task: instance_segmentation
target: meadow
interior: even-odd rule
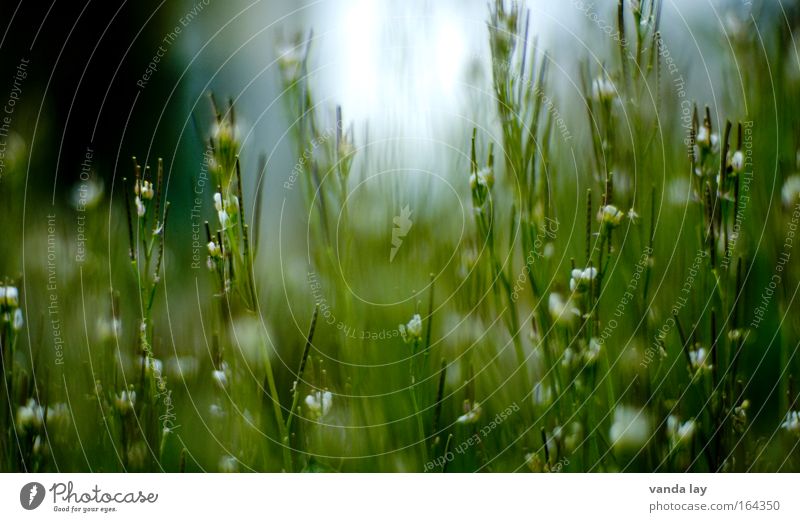
[[[347,118],[349,108],[316,96],[314,32],[308,30],[276,47],[271,72],[279,80],[294,164],[278,169],[251,136],[242,121],[256,122],[227,93],[202,92],[187,124],[200,134],[192,170],[173,169],[174,150],[125,151],[112,181],[104,184],[92,173],[93,149],[85,150],[85,171],[73,190],[62,190],[52,202],[26,192],[33,178],[21,153],[7,152],[0,192],[5,224],[0,293],[3,396],[0,407],[0,467],[1,471],[211,472],[747,472],[800,471],[799,311],[796,299],[800,270],[794,249],[800,213],[800,184],[798,12],[781,5],[728,21],[707,53],[715,96],[693,92],[691,78],[661,28],[661,1],[610,2],[598,10],[611,24],[603,49],[580,48],[574,75],[563,70],[558,49],[544,49],[530,29],[533,10],[500,0],[487,6],[482,79],[460,85],[475,99],[471,114],[441,114],[459,129],[424,141],[399,135],[396,154]],[[432,149],[427,168],[408,167],[405,157]]]

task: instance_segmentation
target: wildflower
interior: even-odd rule
[[[605,76],[601,76],[593,80],[592,87],[592,98],[602,102],[608,102],[614,99],[616,95],[616,89],[613,83]]]
[[[584,353],[584,358],[586,365],[591,365],[595,363],[598,359],[602,351],[602,346],[596,337],[592,337],[589,342],[589,345],[587,349]]]
[[[608,204],[601,207],[598,213],[598,220],[603,225],[609,228],[616,228],[620,223],[625,215],[626,214],[613,205]]]
[[[143,364],[146,376],[154,376],[158,377],[163,375],[163,364],[161,360],[149,356],[147,357],[139,357],[140,368]]]
[[[278,63],[281,71],[287,81],[291,83],[299,79],[303,61],[303,54],[301,46],[287,46],[278,51]]]
[[[33,442],[33,454],[37,456],[43,457],[49,455],[49,447],[44,439],[40,435],[36,435]]]
[[[471,404],[468,400],[465,400],[464,405],[465,413],[460,416],[456,419],[456,423],[463,424],[473,424],[477,422],[481,417],[482,409],[480,405],[477,401]]]
[[[667,434],[673,447],[680,447],[690,443],[696,431],[696,423],[694,419],[690,419],[685,422],[681,423],[678,417],[674,415],[670,415],[667,419]]]
[[[529,453],[525,455],[526,464],[531,471],[535,473],[540,473],[544,471],[545,467],[544,463],[542,459],[538,453]]]
[[[62,402],[63,403],[57,403],[53,406],[47,408],[46,415],[48,430],[58,430],[66,428],[70,424],[71,418],[70,412],[66,404]]]
[[[736,174],[741,173],[744,168],[744,155],[742,151],[738,150],[731,155],[730,164],[732,171]]]
[[[238,460],[234,457],[230,455],[226,455],[221,458],[219,462],[219,471],[222,473],[234,473],[238,472],[239,467]]]
[[[44,420],[44,413],[43,409],[34,398],[29,398],[25,405],[21,406],[17,409],[16,420],[16,424],[19,430],[24,432],[30,429],[37,430],[41,428]]]
[[[147,200],[151,200],[154,196],[154,191],[152,182],[144,180],[140,182],[141,186],[136,195],[140,195],[142,199]]]
[[[630,208],[627,214],[628,219],[629,219],[632,224],[637,224],[640,218],[639,214],[632,208]]]
[[[210,241],[207,246],[209,254],[211,258],[217,258],[221,257],[221,251],[220,247],[216,242],[212,241]]]
[[[800,435],[800,411],[788,411],[783,422],[780,427],[788,432],[792,433],[796,435]]]
[[[799,200],[800,200],[800,174],[795,174],[788,177],[785,181],[781,190],[782,200],[785,207],[789,208]]]
[[[15,286],[0,286],[0,307],[8,308],[12,309],[18,307],[19,303],[18,290]]]
[[[230,219],[228,214],[226,210],[223,209],[218,211],[218,217],[220,224],[220,225],[223,230],[227,228]]]
[[[132,388],[124,390],[119,394],[115,396],[114,403],[116,408],[121,415],[126,415],[134,410],[136,398],[136,393]]]
[[[471,174],[469,180],[471,190],[475,190],[480,187],[488,189],[492,188],[494,181],[494,176],[493,171],[490,167],[485,167]]]
[[[227,387],[228,383],[227,375],[224,369],[217,369],[212,372],[212,378],[214,382],[219,388],[223,390]]]
[[[552,392],[551,388],[545,385],[541,382],[539,382],[534,385],[532,392],[532,398],[534,405],[539,406],[545,406],[549,405],[552,400]]]
[[[223,209],[223,205],[222,196],[220,192],[215,192],[213,196],[214,204],[215,208],[217,212],[221,212]]]
[[[571,273],[570,290],[577,293],[582,293],[589,289],[597,275],[597,270],[591,266],[585,269],[573,269]]]
[[[614,412],[614,416],[612,425],[610,429],[609,435],[612,446],[617,450],[638,450],[646,444],[650,436],[650,424],[644,411],[635,408],[630,406],[618,406]]]
[[[400,333],[403,339],[406,343],[415,342],[420,340],[422,335],[422,325],[421,316],[418,314],[414,314],[409,322],[405,325],[400,325],[399,328]]]
[[[580,315],[579,309],[575,308],[569,300],[565,301],[562,295],[557,292],[552,292],[548,299],[548,310],[554,321],[564,326],[571,326]]]
[[[329,391],[320,391],[318,390],[313,392],[305,397],[305,403],[312,417],[318,419],[326,415],[331,410],[333,394]]]
[[[135,196],[135,204],[136,208],[137,216],[141,217],[145,216],[146,208],[139,196]]]
[[[693,371],[703,373],[710,371],[713,367],[709,361],[709,354],[705,348],[699,346],[689,352],[690,363]]]
[[[696,139],[697,144],[703,147],[708,148],[710,145],[711,138],[711,134],[710,129],[705,125],[703,125],[698,128]]]
[[[16,331],[22,330],[24,323],[22,312],[18,307],[13,313],[11,322],[12,324],[12,328]]]

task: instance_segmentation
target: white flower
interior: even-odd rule
[[[139,362],[141,369],[141,365],[144,365],[145,373],[148,376],[159,376],[163,375],[163,365],[162,361],[156,358],[148,357],[140,357]]]
[[[57,430],[66,428],[69,424],[71,420],[71,415],[66,403],[56,403],[55,405],[47,408],[46,415],[48,430],[55,429]]]
[[[209,254],[212,258],[217,258],[221,256],[221,250],[219,246],[214,241],[210,241],[207,245],[208,250]]]
[[[228,213],[224,209],[218,211],[218,217],[222,230],[226,229],[230,219]]]
[[[238,460],[234,457],[230,455],[226,455],[221,458],[219,462],[219,471],[222,473],[234,473],[238,472],[239,467]]]
[[[598,215],[598,219],[602,224],[611,228],[618,226],[626,214],[613,205],[605,205],[600,208]]]
[[[399,330],[402,337],[405,342],[420,341],[422,334],[422,325],[421,316],[418,314],[414,314],[409,322],[405,325],[400,325]]]
[[[589,267],[583,270],[579,269],[573,269],[571,273],[570,290],[574,292],[581,293],[587,291],[597,275],[597,270],[593,267]]]
[[[796,435],[800,435],[800,412],[796,411],[788,411],[783,422],[780,427],[785,430]]]
[[[532,398],[534,405],[539,406],[545,406],[549,405],[552,400],[552,389],[541,382],[539,382],[534,385],[532,392]]]
[[[597,338],[591,337],[588,348],[584,354],[585,363],[588,365],[594,364],[598,359],[602,351],[602,346]]]
[[[145,215],[146,209],[146,208],[139,196],[136,196],[135,199],[136,212],[139,217],[143,217]]]
[[[698,346],[696,349],[689,352],[689,356],[692,370],[695,371],[706,372],[712,369],[713,367],[708,359],[709,355],[708,351],[703,347]]]
[[[221,212],[223,209],[223,205],[222,196],[220,192],[215,192],[213,196],[214,204],[215,208],[217,212]]]
[[[478,402],[474,402],[470,407],[469,401],[465,401],[465,413],[457,418],[456,422],[460,424],[473,424],[479,420],[481,416],[482,410],[480,405]]]
[[[579,317],[580,313],[578,309],[572,305],[571,301],[565,301],[562,295],[557,292],[553,292],[549,295],[548,302],[548,310],[554,321],[564,326],[568,326],[574,324],[575,320]]]
[[[125,415],[133,411],[135,405],[136,397],[136,392],[132,389],[127,390],[123,390],[120,394],[116,395],[114,400],[115,406],[120,413],[120,414]]]
[[[673,447],[678,447],[686,445],[690,443],[696,431],[696,423],[694,419],[690,419],[685,422],[681,423],[678,417],[671,415],[667,419],[667,433]]]
[[[16,420],[17,427],[22,431],[26,431],[30,429],[38,430],[42,426],[44,417],[44,411],[34,398],[29,398],[25,405],[21,406],[17,409]]]
[[[731,157],[730,164],[732,169],[734,173],[741,173],[744,168],[745,159],[742,151],[736,150]]]
[[[302,46],[287,46],[278,51],[278,63],[281,70],[287,81],[294,81],[298,79],[301,68],[304,55]]]
[[[782,201],[785,207],[790,207],[800,200],[800,175],[796,174],[788,177],[785,181],[781,191],[782,197]]]
[[[706,147],[710,146],[710,133],[709,128],[702,124],[698,129],[696,137],[696,141],[700,146]]]
[[[212,377],[215,383],[220,389],[224,390],[228,384],[228,380],[226,372],[222,369],[217,369],[212,372]]]
[[[632,224],[637,224],[639,220],[640,217],[638,213],[632,208],[628,211],[627,215]]]
[[[150,181],[142,180],[140,189],[137,193],[137,195],[141,195],[143,199],[149,200],[153,198],[154,194],[153,184]]]
[[[305,397],[305,403],[312,417],[317,419],[327,415],[331,408],[333,396],[330,391],[318,391],[313,392]]]
[[[24,323],[22,312],[18,307],[13,314],[12,324],[12,328],[16,331],[22,330]]]
[[[18,289],[13,286],[0,286],[0,307],[16,308],[19,304],[19,298]]]
[[[629,406],[618,406],[614,412],[614,419],[609,434],[611,444],[615,450],[634,451],[643,447],[647,442],[650,436],[650,424],[645,412],[636,408]]]
[[[599,101],[604,102],[610,101],[614,99],[616,95],[616,90],[614,84],[609,79],[604,76],[601,76],[593,80],[592,85],[592,98]]]
[[[492,188],[494,181],[494,175],[492,169],[488,167],[484,167],[476,172],[471,174],[469,179],[470,189],[474,190],[479,187]]]

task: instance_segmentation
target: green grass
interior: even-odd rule
[[[540,49],[528,31],[529,13],[509,3],[495,2],[487,19],[492,92],[474,112],[490,114],[491,126],[469,125],[449,138],[434,164],[440,177],[403,171],[403,159],[372,154],[342,111],[318,103],[310,65],[314,52],[304,40],[278,60],[295,153],[294,170],[274,172],[271,165],[247,165],[235,104],[210,101],[205,145],[210,152],[203,173],[166,173],[160,159],[153,171],[135,160],[108,197],[77,211],[59,200],[50,219],[33,219],[25,226],[25,257],[7,251],[0,265],[19,295],[0,293],[4,388],[0,466],[3,471],[579,471],[799,471],[796,351],[800,337],[795,291],[800,277],[794,246],[800,196],[791,177],[797,169],[797,77],[774,67],[797,55],[786,33],[772,31],[766,58],[753,49],[754,34],[744,31],[730,36],[734,61],[722,61],[724,103],[717,113],[694,101],[659,30],[659,4],[645,1],[637,12],[620,2],[620,42],[610,41],[601,64],[583,58],[578,69],[579,103],[568,104],[554,77],[553,56]],[[87,259],[76,263],[72,238],[75,216],[84,216],[89,237]],[[17,226],[6,231],[21,242]],[[11,185],[4,200],[22,189]]]

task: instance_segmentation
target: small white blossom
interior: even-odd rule
[[[220,225],[223,230],[227,228],[230,219],[228,214],[226,210],[223,209],[218,211],[218,217],[220,224]]]
[[[15,308],[19,306],[19,296],[18,289],[13,286],[0,286],[0,307]]]
[[[636,408],[629,406],[617,406],[614,412],[613,422],[609,433],[610,441],[615,450],[635,451],[643,447],[647,442],[650,436],[650,424],[645,412]]]
[[[788,177],[785,181],[781,191],[783,205],[788,208],[790,207],[800,200],[800,174],[795,174]]]
[[[217,242],[211,241],[207,244],[207,246],[209,254],[212,258],[217,258],[221,256],[221,251],[220,246],[215,243]]]
[[[608,204],[601,207],[598,216],[598,220],[604,225],[608,227],[613,228],[619,225],[626,214],[613,205]]]
[[[24,432],[30,429],[37,430],[41,428],[43,423],[45,413],[43,409],[34,398],[29,398],[25,405],[18,407],[16,415],[16,424],[19,430]]]
[[[154,197],[154,190],[152,182],[143,180],[139,183],[141,183],[141,187],[137,194],[141,196],[142,199],[149,200]]]
[[[223,205],[222,196],[220,192],[215,192],[213,196],[214,204],[215,208],[217,212],[221,212],[223,209]]]
[[[568,326],[573,324],[580,314],[579,310],[568,300],[565,301],[562,295],[557,292],[553,292],[549,295],[548,302],[548,309],[551,316],[555,322],[560,324],[563,326]]]
[[[783,422],[780,427],[785,430],[796,435],[800,435],[800,411],[788,411]]]
[[[698,129],[696,137],[696,142],[701,146],[706,147],[710,147],[711,134],[709,128],[702,124]]]
[[[732,154],[730,162],[731,168],[735,174],[741,173],[744,168],[745,159],[742,151],[737,150]]]
[[[494,175],[492,169],[488,167],[484,167],[476,172],[471,174],[469,179],[470,189],[474,190],[479,187],[490,188],[493,186],[494,180]]]
[[[142,217],[144,216],[146,212],[146,208],[139,196],[135,196],[135,203],[137,216]]]
[[[468,401],[465,401],[465,413],[457,418],[456,422],[460,424],[473,424],[477,422],[481,417],[482,409],[479,403],[475,401],[471,406]]]
[[[422,335],[422,325],[421,316],[418,314],[414,314],[409,322],[405,325],[400,325],[399,328],[400,333],[404,341],[408,343],[420,340]]]
[[[708,351],[703,347],[698,346],[696,349],[689,352],[689,355],[692,371],[704,373],[713,369],[713,365],[710,364]]]
[[[217,369],[212,372],[212,378],[216,386],[223,390],[228,386],[228,380],[226,372],[222,369]]]
[[[602,102],[607,102],[613,100],[616,96],[616,89],[613,83],[608,79],[604,75],[593,80],[592,85],[592,98]]]
[[[12,324],[12,328],[16,331],[21,330],[24,325],[24,321],[22,311],[18,308],[13,312]]]
[[[230,455],[226,455],[221,458],[219,462],[219,471],[222,473],[234,473],[238,472],[239,468],[238,460],[234,457]]]
[[[329,391],[318,391],[313,392],[305,397],[305,403],[312,417],[318,419],[328,414],[332,406],[333,394]]]
[[[667,419],[667,433],[673,447],[679,447],[687,445],[690,443],[696,431],[696,423],[694,419],[690,419],[685,422],[681,423],[678,417],[671,415]]]
[[[125,415],[133,411],[136,400],[136,392],[132,389],[124,390],[119,394],[115,396],[114,403],[120,414]]]
[[[583,270],[579,269],[573,269],[571,273],[570,290],[574,292],[581,293],[589,289],[597,275],[597,270],[593,267],[589,267]]]
[[[552,400],[552,389],[541,382],[539,382],[534,385],[532,392],[532,398],[534,405],[539,406],[546,406],[550,404]]]
[[[592,337],[589,342],[589,345],[587,349],[584,354],[584,357],[586,365],[591,365],[595,363],[599,358],[602,352],[602,346],[596,337]]]

